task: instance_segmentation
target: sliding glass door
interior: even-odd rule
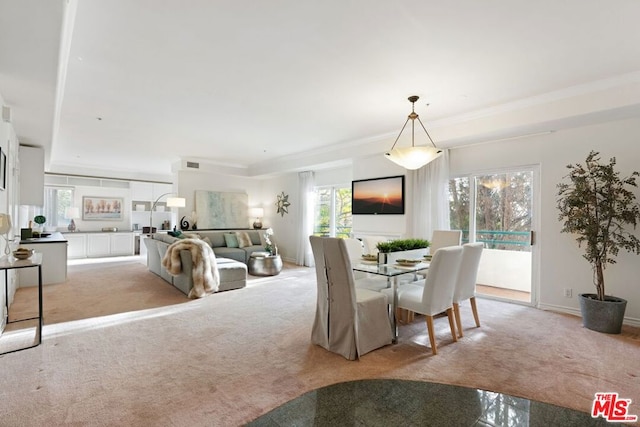
[[[451,203],[451,228],[464,230],[463,240],[483,242],[485,246],[478,274],[477,294],[499,299],[503,299],[532,304],[536,301],[534,281],[534,251],[535,193],[534,189],[537,178],[537,168],[529,167],[515,170],[488,172],[453,179],[450,183]]]

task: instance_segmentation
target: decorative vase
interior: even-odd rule
[[[600,332],[612,334],[618,334],[621,332],[627,301],[621,298],[610,296],[606,296],[604,301],[597,300],[597,294],[580,294],[579,297],[581,311],[583,322],[583,326],[589,329]]]

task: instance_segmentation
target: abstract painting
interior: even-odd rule
[[[218,192],[202,190],[195,190],[195,206],[198,219],[198,229],[241,229],[248,228],[249,221],[248,212],[248,196],[246,193],[224,192]]]

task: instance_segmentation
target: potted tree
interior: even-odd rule
[[[615,258],[621,249],[640,255],[640,240],[628,230],[633,226],[634,231],[640,219],[640,208],[630,187],[637,187],[636,177],[640,175],[636,170],[624,179],[615,169],[616,161],[615,157],[611,158],[608,163],[601,163],[598,151],[591,151],[587,157],[584,165],[579,163],[566,165],[570,172],[563,178],[568,180],[557,185],[558,189],[557,207],[559,211],[559,220],[563,222],[562,232],[575,234],[579,246],[585,249],[583,257],[591,264],[596,293],[579,294],[583,326],[593,330],[609,333],[620,333],[626,307],[626,300],[606,294],[604,272],[607,265],[616,263]]]

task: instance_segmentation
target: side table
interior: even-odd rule
[[[251,254],[248,264],[248,274],[256,276],[272,276],[277,275],[281,272],[283,265],[280,255],[271,255],[261,252]]]
[[[43,314],[42,275],[42,253],[34,253],[29,259],[23,260],[19,260],[12,257],[3,256],[0,260],[0,270],[4,270],[5,282],[5,291],[6,325],[33,320],[37,320],[36,333],[36,342],[32,345],[28,346],[6,351],[0,354],[4,354],[35,347],[41,344],[42,338]],[[8,270],[17,269],[30,268],[37,267],[38,275],[38,313],[37,317],[27,318],[9,321],[9,309],[8,286]]]

